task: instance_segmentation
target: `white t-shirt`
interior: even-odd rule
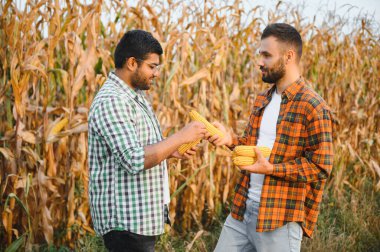
[[[272,150],[276,137],[276,129],[277,121],[279,114],[281,102],[281,95],[274,91],[272,95],[272,98],[270,102],[266,107],[262,118],[260,126],[258,139],[257,146],[263,146],[268,147]],[[262,187],[265,175],[261,174],[251,173],[250,176],[250,186],[248,192],[248,198],[249,198],[257,202],[260,202]]]

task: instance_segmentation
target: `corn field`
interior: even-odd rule
[[[261,33],[268,22],[288,22],[301,32],[304,43],[302,66],[303,75],[332,108],[337,125],[334,129],[335,158],[333,175],[327,185],[339,199],[347,190],[358,191],[361,185],[370,178],[372,190],[378,193],[380,189],[380,33],[378,27],[365,18],[357,19],[347,34],[341,32],[347,25],[345,21],[334,15],[327,16],[323,24],[318,26],[302,16],[302,10],[280,1],[274,10],[266,10],[262,7],[244,8],[242,0],[237,0],[231,3],[206,1],[195,5],[190,1],[139,1],[133,6],[127,1],[96,1],[92,4],[83,4],[79,1],[45,0],[28,0],[21,9],[12,1],[1,0],[0,13],[0,180],[1,205],[0,243],[6,247],[16,243],[21,244],[28,250],[39,244],[56,244],[74,248],[77,241],[87,234],[94,234],[88,204],[87,127],[87,116],[92,100],[114,66],[113,53],[117,43],[125,32],[132,29],[143,29],[152,33],[160,42],[164,50],[162,58],[163,68],[155,86],[148,93],[162,127],[165,137],[177,131],[190,121],[189,112],[193,108],[210,121],[219,121],[241,134],[247,122],[251,106],[258,92],[268,87],[262,80],[256,63]],[[171,198],[170,215],[179,233],[208,226],[230,199],[239,172],[232,166],[231,152],[225,148],[217,148],[202,141],[196,156],[189,161],[169,160]]]

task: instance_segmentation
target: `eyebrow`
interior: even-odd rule
[[[150,65],[159,66],[160,64],[161,63],[157,63],[151,62],[152,63],[149,62],[145,62]]]
[[[260,51],[259,49],[259,54],[269,55],[273,55],[267,51]]]

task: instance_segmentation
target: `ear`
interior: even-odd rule
[[[136,59],[133,57],[129,57],[126,61],[125,65],[123,66],[126,68],[131,71],[135,71],[138,67],[138,65]]]
[[[296,62],[297,59],[295,58],[297,57],[295,51],[293,49],[289,49],[286,53],[285,56],[285,60],[286,64],[293,62]]]

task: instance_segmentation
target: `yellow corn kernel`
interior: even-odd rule
[[[50,134],[56,134],[60,132],[68,123],[69,122],[68,119],[69,118],[65,118],[63,119],[56,124],[51,130]]]
[[[234,165],[240,166],[247,165],[251,165],[255,163],[256,162],[256,158],[244,156],[237,156],[232,158]]]
[[[252,157],[256,157],[256,154],[253,147],[255,146],[247,146],[241,145],[235,147],[234,150],[235,155],[240,156]],[[265,158],[269,157],[271,153],[271,149],[267,147],[258,147],[259,151],[262,153]]]
[[[194,110],[192,110],[189,114],[192,120],[202,122],[205,126],[207,130],[211,135],[212,136],[216,134],[223,138],[224,136],[224,134],[218,129],[210,123],[202,116]]]
[[[195,146],[199,143],[200,143],[201,139],[198,139],[198,140],[188,143],[182,145],[178,148],[178,152],[182,155],[188,150]]]

